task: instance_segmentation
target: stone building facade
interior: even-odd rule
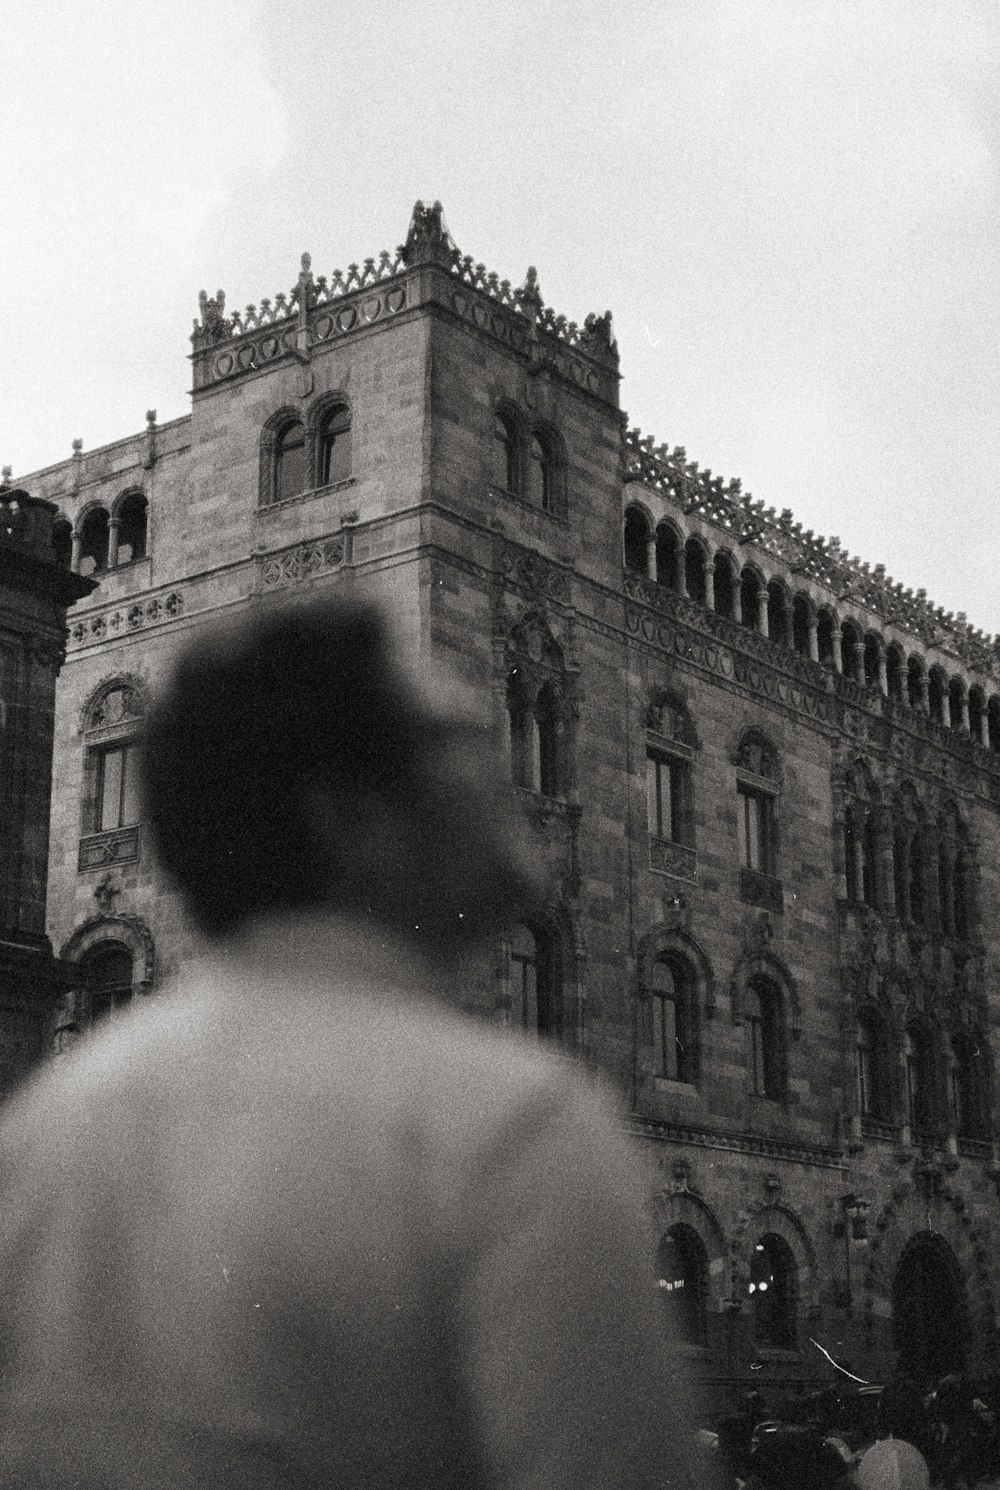
[[[46,899],[56,680],[63,658],[67,606],[93,592],[96,582],[68,572],[53,548],[53,528],[58,508],[10,485],[8,467],[0,480],[0,1099],[5,1098],[49,1048],[53,1015],[74,972],[55,960],[46,930]]]
[[[510,768],[558,887],[543,923],[511,929],[475,1002],[491,1017],[539,1031],[617,1087],[648,1170],[661,1288],[699,1374],[719,1388],[833,1376],[827,1354],[862,1378],[885,1379],[900,1352],[912,1367],[986,1369],[996,1357],[998,1293],[990,1262],[1000,1236],[993,1058],[996,1037],[1000,815],[1000,648],[990,639],[740,491],[626,426],[609,314],[573,325],[544,306],[533,269],[518,289],[457,252],[437,207],[416,207],[405,246],[324,280],[305,257],[292,292],[234,314],[204,293],[193,335],[191,415],[84,454],[22,479],[26,488],[60,507],[59,553],[100,587],[74,608],[57,708],[49,910],[52,939],[80,971],[56,1038],[171,985],[196,943],[150,857],[131,793],[132,752],[146,701],[172,650],[208,617],[337,586],[367,583],[384,597],[416,659],[441,657],[481,691],[510,750]]]

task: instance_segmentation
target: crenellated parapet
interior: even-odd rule
[[[724,530],[738,546],[751,545],[779,560],[792,574],[811,581],[829,591],[835,602],[849,601],[873,613],[882,625],[892,626],[925,644],[952,654],[973,671],[995,678],[1000,668],[1000,639],[971,626],[964,613],[953,614],[933,605],[922,588],[914,591],[892,580],[881,563],[873,566],[847,553],[837,537],[826,538],[802,527],[788,508],[779,511],[743,492],[739,478],[724,484],[721,478],[687,460],[686,449],[659,444],[633,427],[624,436],[625,480],[641,483],[663,494],[687,516],[695,515]]]
[[[266,365],[289,357],[306,360],[323,345],[424,304],[436,303],[522,356],[538,371],[545,366],[587,392],[617,405],[618,356],[609,313],[588,315],[581,326],[556,313],[542,301],[535,269],[529,267],[524,284],[516,287],[457,249],[446,226],[440,202],[429,206],[416,202],[405,244],[327,275],[313,276],[310,255],[303,254],[298,280],[290,290],[228,314],[223,290],[210,297],[202,290],[192,336],[195,391],[262,369]]]

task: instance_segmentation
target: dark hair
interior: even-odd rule
[[[211,936],[223,934],[248,917],[262,912],[336,902],[353,905],[362,893],[350,880],[349,858],[319,830],[310,802],[311,789],[333,790],[344,804],[376,795],[401,803],[420,790],[420,777],[443,727],[423,705],[394,657],[382,615],[373,604],[350,596],[251,614],[204,634],[177,660],[166,688],[146,720],[143,758],[145,817],[164,866],[181,887],[195,921]]]

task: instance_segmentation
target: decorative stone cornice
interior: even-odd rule
[[[834,603],[848,599],[872,613],[882,625],[890,625],[958,658],[970,669],[995,678],[1000,660],[1000,640],[970,626],[964,613],[953,614],[931,604],[924,589],[907,589],[886,575],[884,564],[871,565],[847,554],[837,537],[825,538],[795,523],[791,509],[777,511],[743,492],[738,478],[725,483],[695,462],[689,463],[683,446],[671,450],[633,427],[624,433],[625,480],[639,482],[661,493],[685,515],[697,515],[723,530],[738,545],[751,544],[777,560],[795,575],[804,577],[828,590]]]
[[[693,1146],[759,1155],[819,1167],[844,1168],[844,1155],[835,1147],[743,1132],[727,1133],[706,1127],[646,1118],[634,1114],[628,1121],[628,1130],[633,1136],[663,1141],[677,1142]]]
[[[255,370],[287,356],[307,360],[313,347],[428,301],[436,301],[527,358],[534,371],[546,365],[581,389],[617,404],[618,356],[609,313],[587,316],[581,327],[543,304],[534,268],[529,269],[524,285],[516,288],[457,250],[445,225],[440,202],[428,207],[416,202],[405,244],[327,276],[313,276],[309,254],[303,254],[301,271],[292,289],[227,315],[224,291],[210,297],[202,290],[192,336],[195,391]]]

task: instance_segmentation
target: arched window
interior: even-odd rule
[[[922,659],[917,656],[912,656],[908,659],[906,674],[907,701],[910,707],[916,710],[924,710],[926,697],[926,678]]]
[[[504,412],[497,412],[494,418],[494,437],[493,444],[494,466],[494,480],[497,486],[511,493],[517,493],[519,487],[517,430],[512,418]]]
[[[856,1069],[857,1107],[860,1118],[889,1123],[892,1117],[891,1062],[890,1047],[884,1021],[881,1015],[873,1009],[865,1009],[858,1015],[856,1035]]]
[[[778,772],[776,756],[769,742],[751,732],[743,737],[737,755],[737,828],[739,861],[741,868],[741,895],[745,898],[756,894],[743,872],[773,878],[777,875],[777,825],[776,802],[778,791]]]
[[[768,630],[770,638],[780,645],[788,646],[789,642],[788,611],[787,598],[782,585],[775,581],[771,581],[767,588],[768,604]]]
[[[79,571],[81,575],[90,576],[107,570],[110,532],[108,511],[102,507],[94,507],[86,515],[80,529],[80,550]]]
[[[691,1226],[676,1224],[662,1237],[657,1251],[657,1281],[668,1319],[672,1338],[687,1344],[704,1345],[706,1336],[706,1309],[708,1286],[708,1262],[704,1244]]]
[[[125,564],[145,557],[147,549],[147,499],[142,492],[130,492],[121,501],[116,512],[118,529],[117,564]]]
[[[779,1102],[784,1099],[784,1020],[782,994],[776,983],[764,976],[755,976],[749,980],[746,992],[746,1018],[748,1033],[751,1088],[755,1095]]]
[[[69,521],[60,515],[55,518],[52,530],[52,547],[54,560],[59,565],[67,569],[71,568],[72,554],[72,527]]]
[[[85,711],[85,753],[79,866],[81,870],[137,859],[139,855],[138,735],[143,708],[142,700],[133,685],[123,681],[104,686]]]
[[[896,702],[903,702],[905,693],[905,675],[904,660],[901,648],[893,642],[888,648],[886,654],[886,666],[888,697]]]
[[[928,706],[930,717],[934,723],[944,725],[944,703],[946,692],[943,674],[939,668],[935,667],[928,672]]]
[[[717,552],[713,561],[714,596],[716,613],[727,619],[735,619],[736,583],[733,563],[725,553]]]
[[[317,485],[322,486],[332,485],[350,478],[352,467],[351,432],[351,413],[346,404],[337,404],[325,413],[319,428],[316,450],[317,456]]]
[[[518,924],[512,929],[510,956],[512,1022],[530,1033],[545,1037],[558,1036],[561,1024],[560,962],[556,937],[549,927]]]
[[[988,739],[988,746],[995,753],[1000,753],[1000,696],[994,695],[989,700],[987,711]]]
[[[120,1011],[130,1003],[132,996],[133,962],[132,952],[120,943],[110,941],[91,947],[80,960],[79,966],[84,987],[88,996],[90,1022],[95,1023],[112,1013]]]
[[[687,539],[684,553],[686,590],[689,597],[699,604],[705,604],[706,588],[705,574],[706,556],[704,546],[694,537]]]
[[[833,665],[835,659],[834,646],[834,633],[835,619],[829,610],[823,609],[817,612],[817,636],[818,658],[821,663],[827,665]]]
[[[929,1032],[920,1023],[913,1023],[907,1027],[904,1039],[904,1053],[906,1088],[907,1120],[913,1133],[925,1133],[933,1128],[936,1109],[933,1046]]]
[[[558,505],[557,491],[558,473],[554,448],[550,436],[537,432],[532,435],[530,443],[527,499],[546,512],[556,512]]]
[[[875,634],[869,633],[864,639],[863,658],[864,681],[867,687],[875,689],[880,686],[881,643]]]
[[[958,677],[954,677],[949,681],[948,690],[951,728],[957,731],[962,728],[963,717],[966,713],[966,691],[964,681]]]
[[[909,881],[908,907],[910,919],[918,925],[922,924],[926,913],[926,887],[924,865],[925,861],[924,836],[919,827],[910,833],[908,849]]]
[[[985,726],[986,722],[986,711],[985,698],[982,690],[977,684],[969,689],[968,700],[969,727],[972,738],[979,744],[986,744]]]
[[[693,847],[694,839],[692,774],[695,745],[694,729],[687,711],[678,699],[669,696],[656,699],[647,712],[647,798],[648,830],[651,837]]]
[[[634,573],[648,577],[649,561],[649,524],[645,513],[637,507],[630,507],[626,510],[624,524],[624,560],[625,568]]]
[[[649,996],[652,1008],[653,1070],[657,1078],[692,1084],[697,1079],[694,1025],[694,974],[689,964],[676,953],[667,951],[657,955],[651,964]]]
[[[808,600],[803,595],[796,595],[793,600],[792,607],[792,647],[799,656],[808,657],[810,649],[809,643],[811,612]]]
[[[841,663],[843,676],[860,682],[862,678],[861,640],[859,631],[851,621],[843,621],[841,628]]]
[[[740,592],[742,624],[750,629],[759,631],[761,627],[760,606],[760,598],[762,591],[762,582],[756,571],[749,567],[744,567],[740,576]]]
[[[656,530],[655,540],[656,582],[675,591],[679,588],[679,543],[676,534],[669,524],[661,523]]]
[[[293,420],[285,424],[278,433],[274,445],[274,474],[273,481],[274,501],[279,502],[300,494],[305,488],[305,429],[301,422]]]
[[[755,1343],[759,1348],[793,1350],[797,1347],[796,1268],[793,1253],[783,1238],[773,1233],[762,1235],[755,1246],[751,1261],[749,1288],[753,1309]]]
[[[552,797],[562,796],[567,786],[571,708],[562,650],[554,640],[545,618],[533,612],[512,629],[508,650],[511,659],[507,671],[506,700],[509,719],[511,779],[515,785]]]

